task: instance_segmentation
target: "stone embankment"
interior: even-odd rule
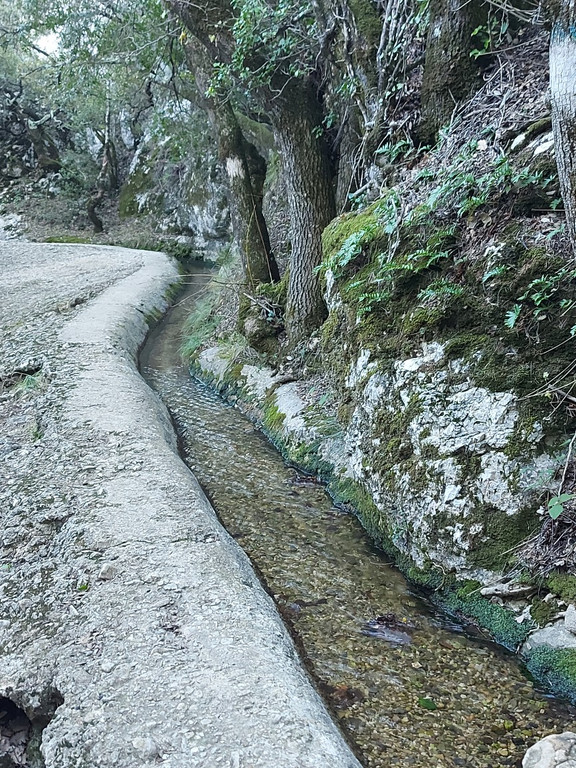
[[[221,527],[197,483],[179,457],[168,414],[137,373],[136,356],[152,312],[163,308],[166,291],[177,281],[177,270],[162,254],[87,246],[47,245],[3,242],[0,252],[0,423],[0,763],[51,768],[129,766],[276,768],[358,768],[358,764],[333,723],[300,662],[287,632],[242,551]]]

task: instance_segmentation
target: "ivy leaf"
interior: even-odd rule
[[[551,499],[551,503],[555,504],[556,503],[562,503],[562,504],[571,500],[574,498],[574,494],[570,493],[563,493],[558,496],[554,497]]]
[[[563,504],[555,504],[548,507],[548,512],[551,518],[555,520],[562,514],[563,510]]]

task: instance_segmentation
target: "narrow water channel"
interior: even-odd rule
[[[186,293],[149,337],[141,356],[142,373],[168,406],[181,435],[184,457],[214,505],[225,527],[250,556],[295,636],[313,676],[364,764],[370,768],[431,768],[520,766],[524,751],[538,739],[554,731],[575,730],[576,710],[541,694],[525,676],[515,659],[490,643],[471,639],[439,617],[372,545],[357,520],[334,506],[322,487],[308,481],[284,463],[278,452],[239,412],[222,402],[208,387],[190,377],[179,353],[183,323],[211,274],[200,269],[189,278]]]

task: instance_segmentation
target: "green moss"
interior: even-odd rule
[[[257,147],[261,154],[269,154],[274,151],[275,145],[273,133],[269,125],[252,119],[238,110],[235,114],[244,135]]]
[[[318,441],[309,445],[305,444],[301,444],[296,448],[291,449],[288,456],[288,460],[293,464],[302,469],[321,478],[322,480],[328,481],[332,476],[334,466],[320,457],[318,452],[319,444]]]
[[[357,347],[348,343],[349,338],[354,338],[353,330],[354,325],[349,313],[343,306],[329,312],[328,318],[322,326],[320,332],[320,347],[324,372],[329,373],[334,387],[347,401],[344,414],[339,412],[339,417],[342,423],[348,423],[354,408],[352,397],[348,392],[345,384],[353,359],[357,353]]]
[[[88,244],[92,242],[90,238],[73,235],[56,235],[45,238],[45,242],[52,243],[57,243]]]
[[[412,561],[406,556],[398,552],[394,560],[396,565],[409,581],[427,592],[436,594],[449,583],[453,581],[453,577],[449,576],[435,564],[428,562],[420,567],[416,567]],[[393,557],[394,551],[389,551],[388,554]]]
[[[530,613],[533,620],[541,627],[545,626],[557,615],[559,608],[557,601],[551,600],[547,602],[537,597],[535,597],[532,601],[530,609]]]
[[[381,525],[381,514],[377,508],[370,493],[360,483],[350,478],[342,477],[330,479],[329,489],[336,502],[352,506],[354,510],[359,517],[366,529],[373,534],[376,539],[378,539],[378,530]]]
[[[528,670],[538,680],[543,682],[557,694],[576,704],[576,649],[554,649],[547,646],[542,646],[534,649],[529,655],[526,662]]]
[[[488,630],[496,642],[511,650],[516,650],[522,642],[526,639],[531,627],[524,623],[520,624],[516,622],[514,614],[497,604],[491,602],[482,596],[479,591],[480,585],[477,581],[459,582],[454,586],[437,594],[434,599],[446,610],[461,620],[472,619],[480,626]]]
[[[541,520],[532,509],[528,508],[514,515],[508,515],[503,511],[489,505],[482,505],[477,508],[467,521],[470,525],[476,522],[482,523],[483,531],[476,539],[473,546],[467,555],[470,565],[497,571],[504,569],[507,560],[510,556],[510,550],[533,534],[541,525]]]
[[[285,310],[286,305],[289,277],[289,270],[287,269],[282,276],[281,280],[276,283],[263,283],[257,286],[257,294],[264,297],[274,304]]]
[[[381,203],[377,202],[362,210],[362,211],[344,214],[333,220],[324,231],[322,237],[324,262],[333,258],[348,238],[359,233],[372,233],[370,237],[366,236],[366,245],[376,241],[385,243],[385,236],[379,224],[379,217],[381,210]]]
[[[197,301],[193,311],[186,322],[184,327],[183,340],[181,347],[181,355],[190,363],[204,342],[214,333],[220,322],[220,316],[214,312],[214,297],[209,293],[202,299]]]
[[[138,196],[153,189],[153,182],[151,174],[149,170],[145,165],[142,165],[134,171],[122,186],[120,191],[118,204],[119,206],[119,214],[121,218],[126,218],[137,215],[142,212],[138,202]]]
[[[379,43],[382,30],[382,22],[375,6],[368,0],[351,0],[350,4],[357,27],[360,33],[371,47],[377,47]]]
[[[534,439],[529,439],[535,430],[537,421],[534,415],[523,414],[517,421],[505,447],[504,452],[508,458],[512,459],[519,458],[525,458],[535,451]]]
[[[557,595],[563,600],[568,603],[572,603],[576,602],[576,576],[563,572],[557,571],[548,576],[545,582],[548,589],[552,592]]]
[[[267,396],[263,404],[263,422],[266,432],[276,437],[281,432],[285,419],[285,414],[278,408],[274,394],[272,393]]]
[[[384,474],[397,464],[403,463],[402,470],[407,469],[406,462],[414,460],[416,472],[413,478],[418,483],[418,471],[420,463],[413,455],[413,449],[408,430],[410,425],[414,419],[423,409],[418,396],[413,395],[405,407],[400,402],[394,410],[389,404],[374,415],[374,432],[379,435],[380,445],[373,456],[372,463],[373,470],[378,473]]]

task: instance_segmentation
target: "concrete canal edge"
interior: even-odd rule
[[[3,541],[0,581],[0,701],[9,699],[30,718],[32,738],[42,742],[41,754],[30,741],[30,765],[51,768],[149,765],[303,768],[355,768],[359,765],[315,690],[274,607],[241,549],[223,529],[194,477],[179,458],[168,414],[137,372],[136,357],[152,314],[165,308],[165,297],[178,276],[175,266],[162,254],[98,247],[18,243],[0,253],[3,312],[9,313],[3,371],[6,383],[28,365],[39,385],[22,392],[6,391],[4,418],[37,418],[38,428],[20,435],[1,471],[14,534]]]

